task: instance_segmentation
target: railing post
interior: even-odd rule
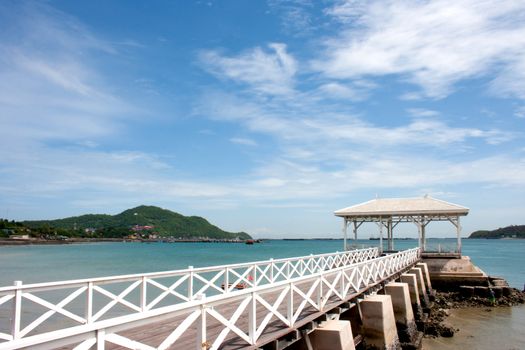
[[[89,323],[88,324],[92,322],[93,310],[93,281],[92,283],[91,281],[87,283],[86,300],[86,308],[85,313],[86,323]]]
[[[318,270],[319,276],[319,281],[318,296],[317,300],[319,309],[319,311],[322,311],[323,307],[322,305],[323,301],[323,274],[322,269],[320,269]]]
[[[270,258],[270,283],[274,283],[274,263],[273,258]]]
[[[224,294],[228,293],[229,289],[229,269],[227,266],[225,269],[224,282],[224,286],[223,291],[224,289]]]
[[[343,266],[340,270],[341,278],[340,276],[341,282],[341,296],[344,298],[346,298],[345,291],[345,270]]]
[[[14,281],[14,286],[17,287],[15,291],[15,296],[13,301],[13,305],[12,328],[12,333],[13,339],[18,339],[20,330],[21,318],[21,304],[22,292],[21,288],[22,284],[22,281]]]
[[[291,281],[289,284],[289,291],[287,303],[287,314],[288,326],[291,327],[293,326],[293,314],[294,316],[293,309],[294,304],[293,295],[293,284]]]
[[[189,274],[188,283],[188,299],[191,301],[193,298],[193,276],[194,278],[193,266],[188,266],[189,271],[190,270]]]
[[[141,293],[141,310],[142,312],[146,311],[147,303],[147,280],[146,276],[142,276]]]
[[[98,329],[96,332],[96,345],[97,345],[96,349],[99,350],[104,350],[105,348],[105,330],[103,329]]]
[[[254,264],[252,268],[253,277],[252,275],[253,288],[254,287],[258,286],[257,285],[257,264]]]
[[[249,325],[248,333],[251,343],[253,346],[256,342],[256,333],[257,329],[256,324],[257,320],[256,309],[256,303],[255,292],[251,292],[251,299],[249,304],[248,327]]]
[[[208,350],[208,344],[206,339],[207,335],[206,333],[207,329],[206,316],[206,307],[204,303],[206,295],[204,294],[200,294],[196,295],[196,300],[200,300],[203,302],[201,305],[201,313],[199,321],[197,324],[196,350]]]
[[[286,264],[286,271],[287,279],[289,280],[291,278],[290,273],[290,261],[287,261]]]

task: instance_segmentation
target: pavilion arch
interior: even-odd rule
[[[460,217],[468,215],[469,211],[468,208],[444,201],[425,195],[424,197],[416,198],[398,198],[376,199],[335,211],[335,215],[343,218],[344,249],[347,250],[347,236],[348,226],[351,224],[354,236],[354,240],[357,240],[357,232],[360,226],[366,222],[373,222],[377,224],[379,228],[380,240],[380,250],[382,250],[383,244],[383,230],[386,230],[386,238],[388,242],[388,251],[393,251],[393,232],[395,227],[401,223],[412,223],[416,225],[418,229],[418,237],[419,245],[423,253],[427,252],[426,241],[426,227],[430,222],[437,221],[448,221],[454,225],[456,229],[457,240],[455,253],[461,256],[461,226]]]

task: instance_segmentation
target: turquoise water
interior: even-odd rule
[[[10,285],[16,280],[22,280],[24,284],[29,283],[125,274],[181,269],[191,265],[196,267],[262,260],[272,258],[280,258],[332,252],[342,249],[342,240],[319,240],[287,241],[275,240],[252,245],[238,244],[212,243],[105,243],[62,245],[0,246],[0,286]],[[525,282],[525,240],[463,240],[463,254],[470,256],[473,262],[488,274],[504,277],[514,287],[522,289]],[[417,245],[416,239],[395,241],[395,249],[406,249]],[[430,240],[429,244],[442,244],[446,246],[454,246],[455,240]],[[377,245],[379,241],[359,240],[358,244],[364,246]]]

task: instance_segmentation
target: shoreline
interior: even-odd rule
[[[122,242],[122,239],[117,239],[110,238],[106,239],[79,239],[57,240],[31,239],[27,240],[20,240],[10,239],[0,240],[0,246],[10,246],[33,245],[62,245],[84,243],[88,243],[111,242]]]
[[[454,309],[450,309],[444,321],[448,325],[455,330],[454,336],[450,337],[434,337],[424,336],[422,343],[422,350],[444,350],[467,349],[487,350],[500,349],[517,350],[522,348],[525,338],[521,331],[525,328],[525,304],[518,305],[502,307],[467,307]]]
[[[502,310],[500,313],[510,312],[514,307],[519,307],[523,310],[524,320],[525,323],[525,291],[521,291],[515,288],[510,288],[510,294],[506,296],[501,296],[497,298],[490,298],[474,296],[472,297],[466,297],[459,292],[452,292],[434,291],[434,299],[430,308],[429,319],[424,328],[424,342],[432,344],[438,344],[444,341],[455,345],[454,338],[456,335],[461,333],[470,321],[467,315],[476,317],[485,313],[498,310]],[[455,322],[454,316],[459,313],[465,322]],[[436,347],[430,347],[429,350],[442,348]]]
[[[73,238],[69,239],[57,240],[35,239],[29,239],[25,240],[17,239],[0,239],[0,246],[13,246],[36,245],[60,245],[77,244],[100,243],[179,243],[234,243],[238,244],[247,242],[244,240],[220,239],[176,239],[178,240],[170,239],[135,239],[109,238]],[[261,240],[252,240],[256,243],[261,243]]]

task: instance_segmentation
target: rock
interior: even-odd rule
[[[453,337],[455,332],[455,330],[454,328],[447,325],[443,325],[440,331],[440,335],[443,337]]]

